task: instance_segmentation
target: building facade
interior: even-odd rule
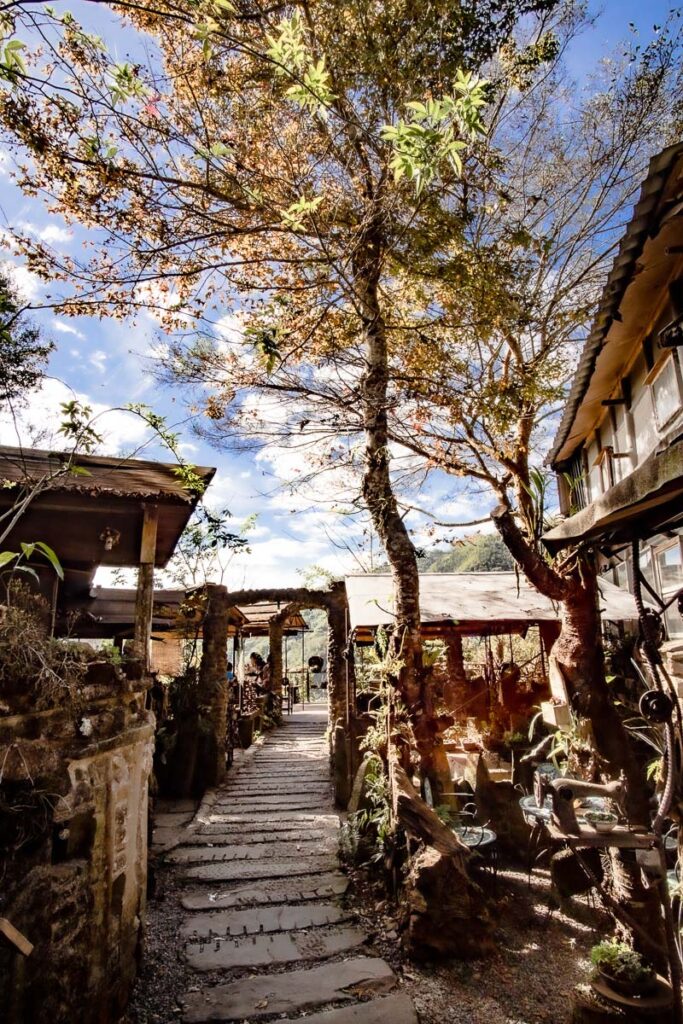
[[[622,588],[633,590],[638,569],[644,598],[659,609],[669,640],[683,639],[682,597],[683,591],[683,144],[677,144],[653,159],[606,286],[593,327],[582,354],[549,461],[557,473],[563,522],[544,537],[552,552],[587,541],[599,549],[604,570]]]

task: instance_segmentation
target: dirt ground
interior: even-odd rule
[[[571,1018],[571,996],[575,985],[586,980],[590,968],[589,952],[608,926],[604,914],[583,898],[574,898],[566,909],[560,909],[550,895],[549,874],[535,870],[530,887],[526,872],[509,868],[500,868],[496,888],[490,894],[496,951],[484,959],[471,961],[427,962],[419,965],[405,960],[396,931],[396,908],[384,900],[381,889],[372,886],[362,873],[355,873],[349,898],[372,935],[373,945],[394,968],[405,990],[412,998],[422,1024],[568,1024]]]

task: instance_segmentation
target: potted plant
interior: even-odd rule
[[[612,831],[618,822],[618,818],[616,814],[609,812],[591,809],[584,811],[584,817],[588,825],[596,831],[600,833],[607,833]]]
[[[604,981],[617,992],[626,996],[643,996],[651,992],[656,983],[656,973],[650,964],[645,961],[641,954],[624,943],[616,940],[606,940],[593,947],[591,951],[591,961]]]

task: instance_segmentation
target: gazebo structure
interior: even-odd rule
[[[441,639],[446,644],[449,676],[456,679],[466,680],[462,643],[464,637],[526,636],[533,627],[538,630],[539,684],[538,698],[552,696],[554,703],[546,706],[544,712],[555,724],[559,715],[555,705],[565,702],[565,688],[549,668],[548,655],[560,631],[560,606],[538,592],[523,576],[513,572],[473,572],[475,573],[425,574],[420,575],[420,602],[423,639]],[[360,648],[373,644],[379,627],[390,630],[394,621],[394,584],[390,574],[359,574],[346,577],[345,581],[348,603],[351,641]],[[637,619],[637,608],[632,595],[602,578],[599,583],[603,618],[609,621],[623,622]],[[514,702],[517,676],[508,674],[500,683],[500,703]]]
[[[199,494],[188,490],[179,478],[177,465],[144,460],[84,455],[0,446],[0,476],[6,485],[0,489],[0,512],[12,526],[2,542],[5,549],[19,551],[21,543],[43,542],[55,550],[65,574],[61,582],[51,567],[38,558],[31,563],[39,577],[40,592],[51,602],[54,632],[61,636],[73,631],[72,613],[88,607],[95,574],[98,567],[137,567],[139,571],[132,626],[136,655],[147,669],[149,665],[149,640],[153,617],[153,569],[165,567],[198,502]],[[215,474],[214,468],[195,467],[194,472],[206,488]]]

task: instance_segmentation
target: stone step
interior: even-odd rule
[[[220,800],[215,806],[215,812],[219,813],[255,810],[264,813],[269,810],[280,811],[287,809],[295,810],[322,809],[328,807],[328,802],[323,795],[284,796],[280,798],[273,796],[262,797],[256,793],[251,796],[247,796],[234,799]]]
[[[184,908],[189,911],[213,910],[274,905],[287,903],[293,905],[307,901],[320,900],[342,895],[346,892],[349,883],[347,877],[338,872],[298,876],[292,879],[281,879],[261,880],[248,885],[233,886],[216,891],[210,889],[196,890],[185,895],[181,901]]]
[[[340,822],[340,817],[338,813],[329,813],[329,807],[323,812],[314,813],[305,811],[298,811],[285,817],[286,822],[292,820],[292,825],[287,827],[302,828],[311,828],[332,827],[339,828]],[[201,827],[217,823],[212,820],[217,818],[219,824],[226,814],[216,812],[212,809],[209,813],[207,823]],[[269,823],[261,819],[256,823],[264,830],[269,829]],[[274,816],[272,822],[282,822],[282,815]],[[240,822],[244,821],[244,814],[240,818]]]
[[[255,797],[262,798],[270,797],[283,798],[298,798],[302,796],[309,797],[314,796],[328,798],[332,789],[330,781],[326,780],[320,783],[310,784],[289,784],[285,782],[277,785],[267,785],[251,784],[231,787],[225,794],[221,794],[221,798],[227,802],[238,800],[250,800]]]
[[[270,828],[258,827],[251,833],[246,833],[243,826],[232,826],[232,830],[228,831],[229,826],[204,826],[200,832],[188,832],[182,835],[182,846],[211,845],[217,846],[238,843],[242,845],[262,845],[273,846],[280,843],[293,842],[299,844],[305,844],[305,848],[310,850],[312,844],[333,840],[336,842],[338,835],[338,826],[332,827],[325,830],[321,829],[292,828],[274,831]]]
[[[297,930],[305,928],[339,924],[350,920],[352,914],[336,905],[329,903],[317,904],[311,903],[307,905],[257,908],[234,911],[219,911],[190,916],[181,927],[181,934],[186,941],[209,940],[216,937],[238,937],[246,935]]]
[[[258,812],[230,812],[226,810],[213,812],[209,815],[208,824],[223,823],[245,826],[285,822],[290,823],[292,827],[298,827],[302,822],[318,820],[322,815],[311,814],[311,809],[297,809],[288,811],[281,809],[269,812],[265,810]]]
[[[366,941],[366,933],[352,925],[268,934],[248,935],[242,938],[218,938],[203,942],[188,942],[184,951],[188,964],[197,971],[231,970],[241,968],[256,968],[276,966],[303,961],[321,960],[356,949]]]
[[[292,879],[297,876],[319,873],[330,873],[338,867],[337,857],[328,856],[302,858],[301,863],[293,859],[280,861],[274,860],[263,863],[248,861],[225,862],[202,864],[188,867],[184,872],[184,878],[207,881],[233,881],[256,879],[270,879],[283,878]]]
[[[305,1015],[305,1024],[418,1024],[418,1017],[410,997],[404,993],[398,993],[373,1000],[361,1002],[353,1005]],[[278,1024],[290,1024],[294,1021],[302,1022],[302,1018],[279,1018]]]
[[[205,988],[195,993],[189,993],[183,1001],[184,1014],[182,1019],[188,1024],[200,1024],[207,1022],[232,1021],[294,1013],[312,1007],[351,1000],[376,993],[386,993],[396,986],[396,977],[387,963],[377,958],[359,957],[341,962],[328,964],[308,970],[294,971],[283,974],[242,979]]]
[[[336,836],[302,848],[301,844],[293,843],[280,843],[241,845],[221,845],[208,843],[178,847],[168,855],[167,860],[176,863],[205,863],[243,861],[267,861],[272,859],[295,860],[304,861],[312,855],[335,854],[337,847]]]

